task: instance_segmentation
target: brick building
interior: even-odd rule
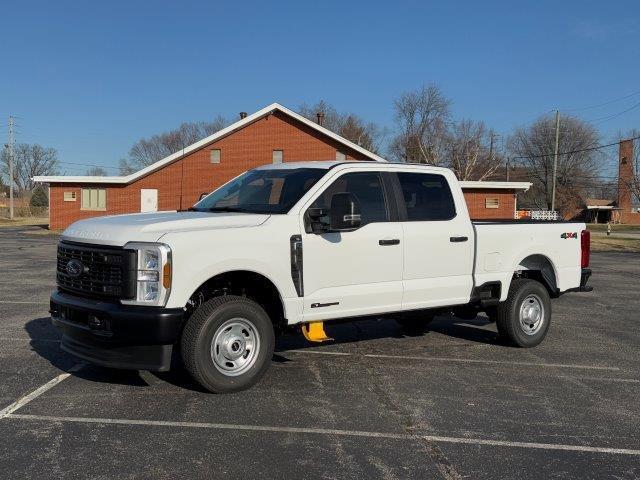
[[[188,208],[194,204],[203,193],[207,193],[248,169],[274,162],[325,160],[363,160],[386,161],[377,155],[343,138],[320,125],[278,104],[274,103],[250,115],[242,114],[240,120],[222,130],[131,175],[110,177],[64,176],[34,177],[35,181],[49,185],[50,199],[50,229],[57,230],[65,228],[76,220],[102,215]],[[517,192],[528,190],[530,184],[526,182],[461,182],[473,218],[514,218]]]
[[[640,225],[640,205],[634,205],[634,201],[639,200],[633,197],[632,186],[634,184],[636,171],[633,164],[636,160],[634,153],[634,140],[628,140],[621,140],[619,148],[619,162],[618,193],[617,206],[619,210],[620,223],[627,224]]]

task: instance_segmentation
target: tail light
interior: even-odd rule
[[[586,269],[589,265],[590,261],[590,230],[583,230],[581,233],[581,267]]]

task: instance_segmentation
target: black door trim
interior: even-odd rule
[[[379,241],[379,245],[382,246],[388,246],[401,244],[399,239],[382,239],[380,240]]]

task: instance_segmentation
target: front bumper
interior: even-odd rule
[[[173,346],[179,336],[183,318],[183,309],[170,309],[166,308],[122,305],[118,303],[84,298],[56,291],[51,295],[50,308],[52,322],[63,334],[61,345],[62,349],[89,362],[104,366],[116,368],[165,371],[170,369]]]

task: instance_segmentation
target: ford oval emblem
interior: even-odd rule
[[[67,273],[70,277],[76,278],[81,276],[84,271],[84,266],[82,262],[76,259],[71,259],[66,265],[65,269]]]

